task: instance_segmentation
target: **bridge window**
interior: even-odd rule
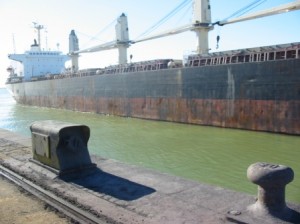
[[[276,59],[284,59],[285,57],[285,51],[280,51],[282,52],[276,52]]]
[[[198,66],[199,64],[199,60],[194,60],[193,62],[193,66]]]
[[[295,50],[289,50],[291,51],[287,51],[286,54],[286,58],[296,58],[296,55],[297,51]]]

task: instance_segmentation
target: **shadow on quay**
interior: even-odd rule
[[[89,171],[84,171],[74,174],[62,176],[59,178],[67,182],[75,184],[93,191],[98,193],[107,195],[111,196],[120,200],[130,201],[135,200],[150,194],[154,193],[155,191],[154,189],[128,180],[105,172],[96,167]]]

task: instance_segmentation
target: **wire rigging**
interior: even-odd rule
[[[222,20],[227,20],[233,17],[236,17],[241,16],[253,9],[260,5],[264,2],[268,0],[256,0],[254,1],[242,8],[232,14],[226,18]]]
[[[222,20],[221,21],[227,20],[233,17],[239,17],[250,11],[263,3],[267,1],[268,0],[256,0],[254,1],[242,8],[232,14],[226,18]],[[219,48],[220,36],[221,35],[217,35],[216,42],[216,49],[218,49]],[[218,22],[213,23],[213,25],[218,24],[220,21],[216,21]]]
[[[97,33],[93,36],[88,35],[80,32],[78,31],[76,32],[83,35],[90,38],[89,39],[85,44],[82,45],[84,46],[88,46],[89,43],[95,40],[100,40],[97,37],[113,26],[114,26],[117,20],[118,19],[115,19],[110,23]],[[104,41],[102,40],[102,42],[106,42]]]
[[[94,38],[105,32],[106,30],[115,25],[115,24],[117,20],[118,19],[114,19],[114,20],[101,30],[95,35],[94,34]]]
[[[247,10],[243,12],[244,13],[240,15],[240,16],[245,14],[246,13],[247,13],[258,6],[267,1],[268,0],[264,0],[260,2]]]
[[[185,0],[181,3],[175,8],[165,16],[148,29],[136,38],[136,39],[141,38],[141,37],[146,35],[152,32],[156,29],[163,24],[173,16],[188,5],[191,4],[191,0]]]
[[[182,21],[185,16],[186,18],[186,15],[191,15],[192,13],[191,14],[192,9],[191,11],[192,7],[192,4],[188,4],[187,6],[189,6],[187,8],[183,13],[181,17],[177,20],[176,24],[178,24]]]

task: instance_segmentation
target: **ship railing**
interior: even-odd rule
[[[168,59],[162,59],[158,60],[146,61],[141,62],[131,63],[119,65],[110,66],[105,68],[104,69],[101,73],[102,74],[121,74],[135,72],[151,71],[158,70],[166,69],[170,68],[169,63],[170,61],[174,61],[174,67],[182,67],[182,61],[178,60]]]
[[[191,67],[209,66],[214,65],[230,64],[241,63],[255,62],[272,61],[279,60],[296,59],[300,59],[300,44],[292,44],[282,49],[282,47],[269,47],[266,51],[266,48],[255,48],[255,50],[247,49],[249,50],[230,52],[224,52],[223,55],[220,51],[218,54],[213,54],[205,56],[199,55],[193,55],[189,56],[187,62],[186,66]]]
[[[97,71],[98,73],[99,68],[94,68],[92,69],[86,69],[80,70],[76,72],[68,71],[63,72],[65,73],[50,75],[52,76],[47,78],[49,79],[57,79],[72,78],[79,77],[92,76],[98,74]]]
[[[6,84],[14,83],[18,83],[23,82],[23,77],[17,76],[12,76],[8,78],[7,79],[5,83]]]
[[[55,79],[60,79],[80,77],[108,74],[124,74],[136,72],[151,71],[166,69],[177,68],[182,67],[182,61],[180,60],[166,59],[158,59],[160,60],[155,60],[147,61],[117,65],[110,66],[103,68],[98,68],[86,69],[80,70],[76,72],[72,72],[71,70],[67,70],[60,74],[51,74],[39,76],[35,76],[31,77],[30,81],[37,81]],[[171,63],[172,61],[171,66],[170,65],[170,61]]]

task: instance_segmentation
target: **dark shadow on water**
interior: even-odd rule
[[[153,188],[148,187],[128,180],[121,177],[116,176],[109,173],[104,172],[96,167],[91,170],[78,172],[74,172],[70,174],[61,176],[60,179],[64,180],[64,181],[78,185],[98,193],[105,194],[121,200],[130,201],[135,200],[155,192]]]

